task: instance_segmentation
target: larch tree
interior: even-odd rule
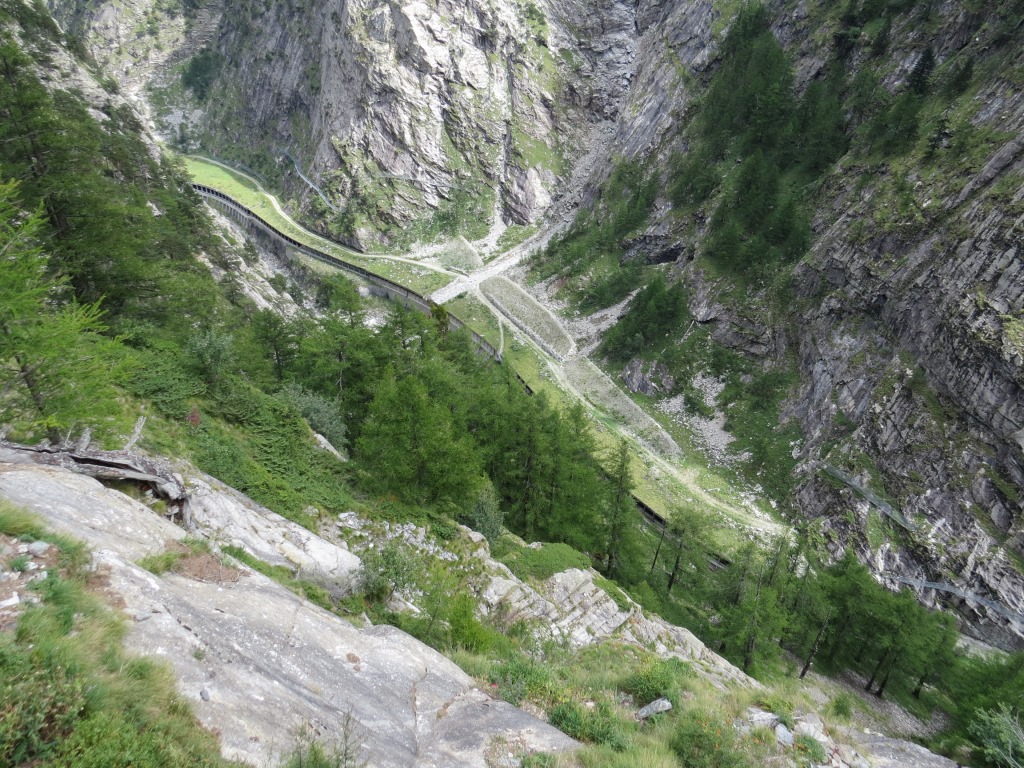
[[[37,239],[43,226],[42,214],[23,215],[16,202],[17,186],[12,183],[0,184],[0,423],[26,436],[47,436],[54,442],[70,435],[71,431],[109,424],[120,411],[113,384],[124,371],[128,361],[120,345],[100,335],[104,328],[98,303],[83,305],[67,300],[66,281],[48,275],[48,259]]]

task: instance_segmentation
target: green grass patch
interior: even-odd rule
[[[633,607],[632,603],[622,590],[612,581],[599,575],[594,580],[595,585],[600,588],[609,595],[620,609],[625,612],[630,612]]]
[[[186,557],[210,553],[210,548],[207,540],[191,537],[186,537],[175,543],[174,547],[163,552],[147,556],[138,561],[139,566],[156,575],[160,575],[169,571],[173,571],[180,561]]]
[[[688,689],[687,682],[694,674],[687,663],[677,659],[668,659],[662,660],[650,659],[625,678],[621,686],[622,690],[632,695],[638,705],[643,706],[659,698],[667,698],[675,708],[679,706],[681,694]]]
[[[325,239],[300,226],[283,214],[275,204],[274,198],[256,181],[244,175],[202,158],[193,156],[184,158],[185,167],[196,182],[215,189],[228,195],[257,214],[280,231],[306,245],[321,251],[344,262],[358,266],[420,293],[427,294],[447,284],[451,280],[449,276],[424,267],[384,258],[361,255],[334,242]]]
[[[87,564],[90,558],[87,548],[83,544],[68,537],[50,531],[31,513],[17,507],[0,498],[0,533],[26,541],[45,541],[55,546],[60,551],[58,566],[63,569],[76,572]]]
[[[543,581],[558,573],[574,568],[585,570],[591,566],[590,557],[565,544],[559,543],[544,543],[539,548],[523,547],[509,552],[501,560],[519,579]]]
[[[221,551],[227,555],[280,584],[296,594],[325,609],[331,611],[336,609],[329,593],[323,586],[307,580],[296,578],[294,571],[284,566],[271,565],[253,556],[243,549],[235,546],[224,546]]]

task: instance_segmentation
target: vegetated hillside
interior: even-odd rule
[[[1005,614],[959,598],[962,592],[1001,603],[1009,615],[1024,613],[1020,576],[1022,448],[1020,253],[1014,234],[1020,218],[1021,3],[917,2],[771,3],[734,21],[740,6],[693,2],[578,5],[570,1],[397,8],[282,3],[236,9],[229,3],[155,5],[138,0],[121,22],[102,4],[52,3],[92,52],[123,67],[126,87],[139,91],[144,80],[154,114],[169,137],[271,176],[302,201],[318,227],[360,243],[401,242],[455,230],[482,237],[495,204],[507,224],[572,209],[577,198],[560,199],[581,148],[599,157],[576,230],[537,264],[537,276],[564,276],[581,312],[613,305],[664,271],[675,289],[644,294],[599,350],[614,367],[642,355],[668,367],[691,412],[707,410],[697,383],[709,374],[727,383],[719,397],[749,473],[775,498],[824,533],[837,555],[848,544],[890,584],[934,582],[954,592],[918,590],[923,600],[955,604],[974,631],[1001,645],[1019,646],[1020,632]],[[168,75],[136,76],[125,61],[153,62],[165,52],[175,67]],[[322,197],[294,173],[295,162],[319,185]]]
[[[802,523],[822,532],[835,553],[850,545],[889,585],[914,584],[923,600],[955,606],[971,631],[1001,645],[1019,648],[1021,604],[1022,362],[1019,333],[1024,285],[1018,237],[1022,211],[1020,68],[1023,12],[1019,3],[856,3],[745,6],[721,38],[713,35],[724,23],[708,6],[670,4],[640,10],[645,25],[626,113],[656,117],[621,121],[614,145],[628,156],[592,194],[593,208],[569,235],[536,260],[535,275],[568,277],[568,293],[584,311],[612,304],[648,282],[599,350],[613,366],[640,355],[665,365],[694,409],[703,405],[691,382],[705,372],[726,382],[719,400],[749,471]],[[965,592],[1000,603],[1001,609],[959,599]],[[943,584],[950,592],[919,588],[922,582]]]

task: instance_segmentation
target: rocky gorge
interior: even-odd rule
[[[944,116],[935,136],[939,150],[973,141],[969,153],[937,164],[916,158],[870,167],[854,158],[838,163],[815,203],[811,249],[793,274],[794,304],[780,313],[769,290],[732,303],[730,285],[694,257],[699,242],[674,214],[663,192],[644,231],[625,243],[625,260],[670,264],[674,278],[687,284],[692,318],[717,342],[769,368],[794,367],[801,377],[782,414],[799,422],[796,505],[800,518],[816,519],[837,551],[851,544],[891,587],[910,582],[942,584],[984,602],[964,602],[951,592],[920,590],[922,600],[956,606],[972,632],[1005,647],[1020,647],[1022,610],[1020,493],[1024,477],[1020,334],[1021,288],[1019,247],[1022,102],[1011,81],[1020,64],[1007,40],[1015,39],[1010,6],[977,13],[953,2],[893,17],[882,58],[860,48],[849,66],[876,74],[885,90],[898,92],[927,47],[941,73],[973,61],[979,85]],[[58,18],[81,34],[99,61],[123,61],[127,80],[164,134],[205,150],[277,179],[316,226],[360,246],[394,245],[472,222],[470,239],[507,226],[546,220],[557,229],[579,211],[601,205],[601,189],[616,159],[666,168],[688,140],[681,132],[717,63],[718,45],[729,18],[708,2],[507,3],[362,5],[321,3],[239,9],[217,2],[181,9],[136,2],[113,17],[103,4],[53,3]],[[774,6],[774,34],[793,53],[797,90],[821,78],[838,43],[814,31],[823,13],[805,3]],[[199,55],[213,62],[205,100],[181,87],[175,73]],[[865,486],[889,500],[911,524],[894,526],[858,491]],[[149,13],[179,20],[127,43],[128,29]],[[837,483],[832,465],[856,481]],[[1001,603],[1006,613],[990,612],[983,600]],[[573,168],[586,148],[587,164]]]
[[[306,737],[367,753],[371,765],[674,766],[712,733],[765,764],[951,766],[909,738],[960,761],[983,759],[973,727],[998,700],[949,701],[940,667],[1010,669],[978,687],[1002,691],[1024,646],[1024,346],[1020,231],[1024,215],[1021,3],[891,2],[730,4],[569,0],[377,3],[350,0],[239,4],[229,0],[48,0],[57,27],[39,3],[0,8],[3,167],[32,195],[53,166],[65,181],[5,209],[5,238],[34,259],[39,316],[84,319],[83,358],[56,350],[71,372],[51,391],[75,397],[77,366],[102,360],[105,392],[63,422],[45,412],[46,398],[7,318],[0,413],[0,516],[32,511],[53,534],[0,532],[0,639],[14,649],[64,573],[54,535],[85,541],[92,553],[84,580],[126,624],[126,650],[167,660],[181,693],[228,760],[279,763]],[[707,149],[740,33],[753,17],[765,26],[756,43],[784,85],[751,96],[759,104],[784,103],[787,141],[803,152],[814,120],[832,121],[817,170],[774,163],[767,150]],[[83,210],[58,215],[75,196],[95,206],[105,196],[144,246],[69,239]],[[301,253],[309,229],[355,248],[343,251],[382,292]],[[245,200],[206,207],[188,182],[188,171],[226,180]],[[752,167],[764,233],[733,226]],[[465,323],[502,366],[482,365],[448,333]],[[393,312],[382,298],[413,297],[428,319]],[[788,226],[801,249],[784,260],[772,238]],[[273,215],[280,237],[257,237],[246,222]],[[805,677],[813,663],[836,677]]]

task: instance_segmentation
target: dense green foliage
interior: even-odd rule
[[[670,345],[672,336],[686,315],[686,304],[682,284],[669,285],[661,273],[656,273],[649,282],[630,302],[628,312],[605,333],[599,350],[615,361],[623,361],[653,348],[660,349]]]
[[[141,127],[128,106],[104,105],[105,123],[101,126],[78,97],[65,91],[47,92],[33,72],[31,60],[8,38],[0,38],[0,103],[5,105],[5,117],[0,123],[0,178],[20,180],[18,195],[24,210],[42,209],[45,223],[40,236],[50,257],[50,272],[65,276],[76,300],[87,307],[102,299],[104,309],[119,316],[118,332],[138,331],[153,321],[185,327],[211,311],[209,291],[191,291],[199,269],[192,255],[208,240],[209,230],[199,225],[203,218],[181,171],[166,159],[154,160],[137,134]]]
[[[21,218],[15,199],[19,187],[13,184],[0,184],[0,357],[6,364],[0,367],[0,421],[27,433],[57,438],[74,429],[80,423],[106,423],[118,415],[112,383],[123,369],[124,360],[101,333],[104,329],[98,305],[82,305],[72,300],[58,302],[67,281],[46,274],[47,260],[38,242],[44,225],[41,214]]]
[[[502,561],[521,579],[545,580],[557,573],[573,568],[585,569],[591,565],[588,557],[564,544],[556,543],[542,544],[539,548],[524,547],[515,549],[502,557]]]
[[[743,6],[722,46],[722,64],[711,81],[698,116],[691,128],[692,137],[690,153],[676,158],[668,194],[685,214],[711,201],[713,206],[705,252],[717,267],[733,276],[754,276],[763,280],[781,267],[797,260],[809,244],[809,230],[799,191],[846,151],[842,111],[832,80],[812,83],[799,98],[795,92],[791,60],[770,31],[768,11],[761,5]]]
[[[191,90],[198,101],[202,102],[206,101],[211,87],[219,72],[223,62],[221,57],[216,51],[208,50],[203,50],[189,60],[182,73],[182,82],[184,86]]]

